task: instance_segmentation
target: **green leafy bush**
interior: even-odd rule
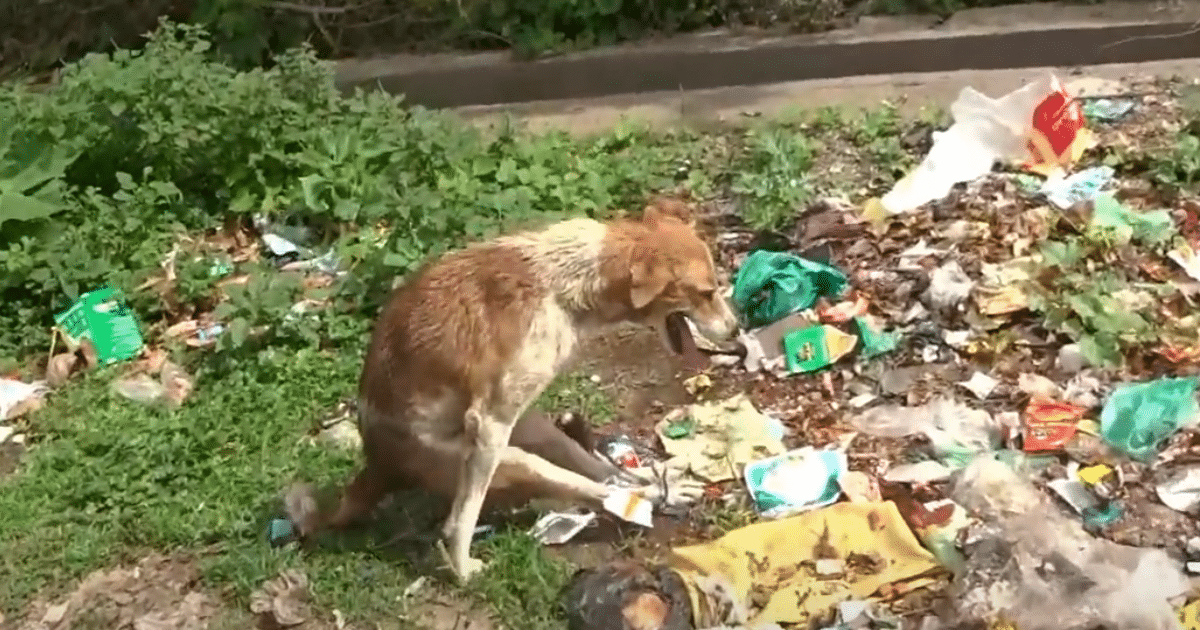
[[[143,319],[153,321],[180,309],[145,287],[181,240],[229,225],[249,226],[256,218],[302,225],[312,234],[311,250],[331,250],[348,273],[318,297],[334,304],[314,316],[289,316],[300,287],[265,281],[234,291],[220,314],[236,321],[237,340],[255,338],[249,331],[268,327],[270,343],[331,341],[362,334],[363,324],[350,324],[345,317],[369,310],[384,296],[394,279],[433,252],[515,227],[573,214],[588,215],[637,203],[649,191],[674,185],[682,156],[657,151],[647,132],[628,128],[583,142],[563,134],[531,135],[511,127],[487,134],[446,114],[404,107],[401,98],[375,93],[343,97],[335,91],[330,71],[307,46],[281,56],[274,68],[239,72],[215,59],[202,28],[164,23],[143,50],[91,56],[65,69],[60,86],[39,94],[9,85],[0,90],[0,111],[13,130],[0,148],[0,263],[7,271],[0,280],[0,318],[15,323],[0,331],[0,354],[22,355],[47,344],[51,313],[97,285],[108,282],[126,291]],[[173,298],[203,302],[218,278],[187,271],[187,287]],[[278,274],[269,264],[250,262],[236,271],[253,275]]]

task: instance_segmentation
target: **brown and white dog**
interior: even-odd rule
[[[597,478],[615,469],[587,461],[594,457],[542,417],[525,412],[560,371],[584,334],[607,325],[630,322],[653,326],[669,346],[668,316],[683,313],[705,337],[721,342],[736,333],[737,320],[721,293],[711,252],[695,231],[692,210],[681,200],[661,199],[649,204],[640,219],[620,219],[605,223],[584,218],[560,222],[541,230],[505,236],[449,253],[422,268],[393,295],[379,317],[368,350],[359,388],[359,430],[363,439],[365,466],[344,491],[337,513],[327,519],[317,518],[313,503],[289,508],[302,536],[322,526],[341,527],[370,512],[387,493],[413,481],[452,498],[450,513],[442,529],[450,548],[440,547],[454,573],[463,581],[482,568],[481,562],[469,556],[469,547],[485,498],[508,489],[531,496],[564,498],[596,509],[614,489]],[[668,499],[660,485],[648,483],[636,491],[657,504]]]

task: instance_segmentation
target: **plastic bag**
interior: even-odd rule
[[[1119,630],[1175,630],[1179,627],[1170,600],[1191,590],[1187,578],[1162,550],[1130,547],[1091,537],[1077,520],[1068,517],[1016,470],[989,456],[977,457],[961,474],[952,494],[957,502],[979,512],[982,520],[966,530],[964,546],[968,562],[963,578],[952,585],[960,619],[1006,620],[1021,630],[1085,630],[1100,624]]]
[[[1064,172],[1063,167],[1078,159],[1089,138],[1080,107],[1065,91],[1054,76],[1049,74],[995,100],[969,87],[964,88],[950,108],[955,123],[949,128],[933,134],[933,146],[921,164],[897,183],[879,202],[890,215],[908,212],[927,202],[944,197],[956,183],[973,180],[990,172],[995,161],[1022,161],[1025,169],[1045,175]]]
[[[764,326],[795,312],[812,307],[819,297],[838,297],[845,292],[848,280],[844,273],[830,265],[805,259],[788,253],[758,250],[751,253],[740,266],[735,276],[732,298],[750,329]]]
[[[951,399],[936,399],[925,405],[917,407],[890,405],[873,408],[862,414],[852,418],[849,422],[859,431],[878,437],[894,438],[922,434],[928,437],[937,456],[947,463],[960,467],[968,463],[974,454],[993,450],[1001,446],[1003,429],[997,421],[986,411],[975,409]]]
[[[1163,442],[1181,428],[1194,424],[1200,411],[1195,396],[1200,377],[1161,379],[1145,383],[1121,385],[1114,390],[1105,405],[1101,414],[1101,434],[1108,443],[1131,457],[1144,461],[1152,459],[1158,452]]]

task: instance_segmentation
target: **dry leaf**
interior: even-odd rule
[[[193,380],[183,368],[166,359],[161,367],[160,379],[164,389],[163,396],[168,405],[173,408],[179,408],[190,394],[194,387]]]
[[[45,378],[49,386],[53,388],[58,388],[63,386],[69,379],[72,374],[81,366],[82,362],[76,354],[72,353],[63,353],[51,357],[48,363]]]
[[[283,627],[295,626],[305,622],[311,615],[308,604],[308,580],[304,573],[295,569],[284,570],[279,576],[266,582],[262,587],[251,595],[250,612],[261,615],[268,615],[279,625]]]

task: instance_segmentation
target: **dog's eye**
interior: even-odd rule
[[[715,296],[715,290],[711,289],[706,290],[699,291],[699,297],[704,300],[708,301],[713,299]]]

